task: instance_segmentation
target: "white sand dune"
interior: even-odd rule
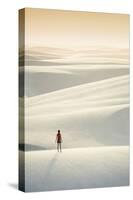
[[[59,90],[61,89],[68,88],[78,85],[101,80],[114,77],[125,75],[129,73],[129,50],[125,48],[115,48],[99,46],[90,46],[86,47],[82,45],[81,47],[66,49],[68,48],[37,47],[30,48],[26,49],[25,54],[20,53],[20,64],[22,61],[22,65],[20,68],[20,76],[25,69],[25,82],[26,88],[25,92],[27,97],[35,96],[46,93]],[[23,58],[25,58],[25,66],[23,69]]]
[[[117,77],[91,83],[84,84],[69,88],[64,89],[46,94],[42,95],[39,95],[35,97],[31,97],[27,99],[26,100],[27,106],[32,106],[33,104],[34,108],[32,109],[36,108],[36,104],[42,105],[44,106],[47,104],[55,105],[56,104],[60,106],[59,102],[64,103],[66,102],[71,104],[73,101],[74,105],[79,99],[80,102],[78,103],[82,103],[82,99],[85,103],[86,100],[89,104],[91,102],[89,101],[102,100],[109,100],[113,98],[122,98],[127,97],[128,99],[129,90],[128,92],[129,80],[129,75],[125,75],[123,76]]]
[[[35,145],[44,147],[46,149],[55,149],[55,135],[58,129],[61,129],[63,136],[63,147],[66,148],[95,146],[108,145],[129,145],[129,96],[128,92],[129,80],[129,75],[124,76],[118,77],[96,82],[92,83],[84,84],[50,93],[34,97],[27,98],[25,103],[26,109],[25,115],[26,119],[25,126],[26,135],[25,139],[27,144]]]
[[[126,146],[119,147],[106,147],[88,148],[70,149],[66,149],[61,153],[56,152],[56,150],[37,151],[27,152],[25,153],[26,165],[25,175],[26,179],[26,192],[47,191],[52,190],[75,189],[90,188],[107,187],[122,186],[129,185],[129,148]]]
[[[103,187],[124,186],[129,184],[129,92],[129,84],[128,53],[127,49],[89,49],[65,50],[45,47],[43,48],[30,49],[30,53],[26,51],[26,61],[28,61],[28,66],[25,67],[25,96],[26,94],[25,103],[20,97],[20,103],[25,105],[25,152],[23,150],[23,138],[20,138],[20,156],[25,153],[25,184],[26,192],[47,191],[51,190],[74,189]],[[63,140],[62,146],[63,152],[59,153],[55,150],[56,146],[55,137],[58,129],[60,129],[62,134]]]
[[[71,87],[83,84],[91,83],[106,79],[112,78],[129,74],[129,66],[127,65],[97,65],[75,65],[69,64],[71,65],[63,66],[64,65],[58,66],[29,66],[25,67],[25,82],[26,86],[25,90],[26,96],[30,97],[45,94],[43,93],[48,93],[67,88],[71,88]]]
[[[87,47],[86,49],[84,48],[86,47],[73,49],[74,48],[69,49],[61,48],[41,47],[37,47],[35,48],[31,48],[26,50],[25,53],[26,53],[25,57],[29,64],[27,65],[30,65],[30,61],[41,61],[48,61],[50,60],[56,62],[56,61],[62,63],[72,63],[74,62],[79,63],[77,62],[87,63],[91,62],[93,63],[97,62],[96,63],[106,62],[104,63],[112,62],[124,64],[128,64],[128,60],[129,54],[128,49],[110,48]]]

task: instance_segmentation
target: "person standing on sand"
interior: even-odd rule
[[[57,148],[58,153],[60,149],[60,153],[62,150],[61,149],[62,137],[59,129],[58,132],[56,136]]]

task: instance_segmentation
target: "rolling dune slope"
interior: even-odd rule
[[[40,146],[46,149],[51,149],[55,148],[55,135],[57,130],[60,129],[63,135],[63,148],[83,147],[105,145],[128,145],[129,141],[128,135],[129,127],[128,121],[129,113],[129,96],[128,92],[129,80],[128,74],[123,76],[117,77],[96,82],[84,84],[69,88],[60,90],[42,95],[34,97],[26,98],[25,104],[26,108],[26,121],[25,125],[26,135],[26,143],[28,144]]]

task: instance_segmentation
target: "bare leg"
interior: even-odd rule
[[[59,143],[57,143],[57,150],[59,153]]]
[[[60,145],[60,153],[62,151],[61,148],[61,142]]]

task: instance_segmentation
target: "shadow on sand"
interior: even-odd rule
[[[55,164],[57,160],[59,154],[60,153],[56,152],[53,157],[49,163],[47,168],[46,171],[45,179],[46,181],[47,182],[50,176],[50,172],[51,173],[53,168],[55,168]]]

